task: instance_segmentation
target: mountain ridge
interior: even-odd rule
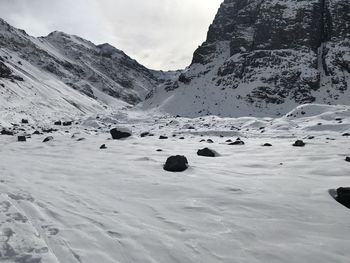
[[[0,110],[7,111],[15,110],[20,111],[27,111],[31,113],[46,112],[65,112],[68,116],[71,112],[78,113],[96,112],[110,108],[132,106],[142,101],[151,89],[177,74],[176,72],[165,72],[150,70],[128,56],[122,51],[107,43],[98,45],[77,36],[58,31],[52,32],[46,36],[37,38],[29,35],[23,30],[13,27],[4,20],[0,18],[0,87],[1,91],[0,102]]]
[[[157,107],[161,110],[175,115],[194,116],[208,115],[235,116],[253,115],[258,116],[274,116],[284,114],[303,103],[350,104],[349,88],[350,82],[349,60],[350,34],[350,3],[344,0],[283,1],[279,0],[225,0],[220,7],[214,21],[209,28],[206,41],[195,51],[191,65],[178,80],[156,88],[143,104],[145,108]]]

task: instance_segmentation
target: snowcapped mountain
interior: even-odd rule
[[[194,53],[192,64],[188,68],[176,81],[169,81],[151,92],[143,106],[147,108],[156,107],[168,113],[189,116],[213,115],[230,116],[274,116],[286,113],[300,104],[309,103],[334,104],[350,104],[350,2],[346,0],[309,0],[305,1],[285,0],[224,0],[208,32],[207,39]]]
[[[108,44],[96,45],[79,37],[59,32],[54,32],[45,37],[36,38],[28,35],[25,31],[17,29],[0,19],[0,110],[10,113],[14,110],[25,112],[34,116],[38,113],[49,112],[57,114],[64,114],[98,112],[110,106],[115,107],[133,105],[143,100],[152,88],[167,79],[173,77],[172,73],[152,71],[144,67],[121,51]]]

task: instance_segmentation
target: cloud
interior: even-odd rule
[[[30,0],[1,0],[0,16],[16,27],[26,30],[30,34],[37,36],[46,35],[54,30],[58,30],[83,37],[97,44],[107,42],[122,50],[146,66],[156,69],[177,69],[185,67],[190,63],[194,49],[205,40],[208,27],[212,21],[222,0],[86,0]]]

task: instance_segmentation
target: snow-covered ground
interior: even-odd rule
[[[0,262],[54,262],[69,263],[150,262],[154,263],[187,262],[279,262],[349,262],[350,254],[350,211],[332,199],[328,190],[350,185],[349,171],[350,164],[343,160],[350,153],[349,138],[341,135],[350,131],[350,106],[305,105],[278,119],[249,117],[237,119],[210,117],[191,119],[160,116],[155,113],[125,112],[79,120],[79,125],[64,127],[53,133],[54,141],[42,143],[43,138],[51,134],[35,135],[21,143],[11,136],[0,136],[0,219],[1,225]],[[163,170],[162,166],[168,157],[175,154],[186,155],[190,168],[183,173],[170,173]],[[110,124],[131,128],[134,136],[124,140],[112,141],[108,132]],[[196,156],[197,149],[208,147],[218,152],[220,156],[213,158]],[[240,137],[246,144],[242,146],[230,146],[224,141]],[[291,146],[296,139],[303,139],[307,144],[303,149]],[[140,132],[151,131],[156,136],[141,138]],[[28,133],[33,131],[30,125],[21,125]],[[159,135],[169,136],[168,140],[158,140]],[[211,138],[215,143],[199,142]],[[10,122],[7,118],[1,125],[8,126]],[[265,143],[271,143],[273,147],[261,147]],[[99,150],[101,144],[106,144],[107,149]]]

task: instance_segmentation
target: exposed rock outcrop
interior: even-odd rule
[[[208,32],[207,39],[194,53],[192,64],[179,80],[168,84],[164,87],[156,89],[150,99],[146,101],[145,107],[157,104],[162,109],[175,115],[199,116],[213,114],[227,116],[242,116],[250,114],[260,116],[284,114],[299,104],[310,103],[349,104],[350,66],[350,2],[346,0],[310,0],[306,1],[284,0],[224,0]],[[182,107],[176,107],[179,103]]]

